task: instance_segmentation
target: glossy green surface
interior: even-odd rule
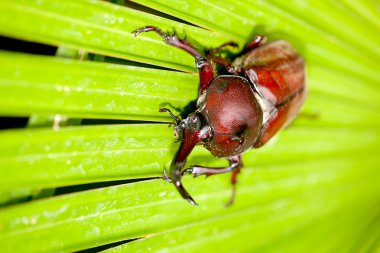
[[[70,252],[92,248],[95,253],[108,247],[95,248],[120,241],[120,246],[108,245],[110,252],[368,252],[380,252],[380,174],[379,167],[380,121],[379,8],[376,1],[253,1],[178,0],[172,1],[139,0],[135,2],[199,26],[195,27],[103,1],[3,0],[0,4],[0,36],[60,46],[57,56],[42,56],[0,50],[0,116],[32,116],[27,128],[0,130],[0,252]],[[289,40],[305,58],[307,69],[308,97],[300,115],[295,122],[263,147],[244,154],[244,168],[240,176],[235,204],[228,208],[223,207],[230,197],[229,175],[193,178],[186,175],[184,184],[200,206],[195,208],[181,199],[174,187],[159,178],[169,165],[178,146],[167,123],[171,121],[168,115],[158,113],[158,108],[170,105],[181,110],[197,96],[198,79],[192,58],[183,52],[165,45],[156,34],[142,34],[135,39],[130,31],[145,25],[156,25],[165,30],[174,30],[205,47],[215,46],[234,39],[242,46],[255,33],[265,33],[270,40],[280,38]],[[226,161],[214,158],[203,147],[197,147],[187,163],[224,167]],[[186,71],[187,73],[145,67],[125,59]],[[106,120],[130,120],[112,124]],[[90,53],[97,53],[94,57],[84,57]],[[80,125],[87,121],[96,125]]]
[[[197,96],[197,75],[120,65],[105,63],[85,62],[46,56],[38,56],[6,52],[0,52],[2,74],[0,78],[0,113],[4,115],[16,115],[27,116],[33,113],[49,115],[56,113],[66,116],[81,118],[100,118],[145,120],[170,122],[169,116],[158,112],[159,108],[166,104],[181,108],[185,107],[189,100]]]

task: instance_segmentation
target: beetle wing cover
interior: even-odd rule
[[[304,61],[296,52],[288,42],[280,40],[259,47],[247,53],[235,61],[235,65],[239,62],[242,64],[247,76],[264,99],[272,103],[276,108],[275,114],[265,122],[262,131],[262,135],[254,147],[258,147],[264,144],[280,129],[290,123],[293,118],[297,115],[303,103],[306,94],[305,83],[305,74]]]

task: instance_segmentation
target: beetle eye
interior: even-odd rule
[[[191,116],[189,119],[189,123],[192,124],[196,124],[198,121],[198,117],[196,116]]]

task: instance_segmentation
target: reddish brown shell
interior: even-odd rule
[[[235,61],[234,66],[242,66],[248,79],[250,80],[264,100],[273,106],[268,117],[264,117],[265,121],[261,131],[261,135],[254,146],[259,147],[266,143],[277,131],[288,124],[298,113],[306,95],[304,61],[286,41],[281,40],[263,45],[251,51]]]
[[[259,131],[262,125],[262,111],[260,106],[255,97],[253,89],[247,79],[238,76],[226,75],[220,75],[213,80],[207,92],[207,96],[205,102],[200,111],[205,116],[211,127],[213,132],[213,137],[206,142],[205,146],[214,156],[221,157],[229,157],[243,152],[251,148],[257,139]]]

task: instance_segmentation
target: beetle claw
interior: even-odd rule
[[[186,174],[192,174],[194,178],[204,174],[205,173],[200,172],[202,171],[197,170],[197,168],[199,169],[200,167],[193,166],[195,167],[190,167],[185,170],[182,172],[182,176]],[[208,176],[206,173],[206,177]]]
[[[196,169],[200,167],[194,166],[192,167],[190,167],[183,171],[182,174],[183,175],[188,174],[192,174],[194,178],[199,176],[203,174],[203,173],[200,172]]]
[[[163,179],[168,182],[171,183],[172,183],[172,181],[169,177],[166,172],[166,169],[164,169],[163,172]]]
[[[199,166],[193,166],[188,168],[182,172],[182,175],[187,174],[192,174],[194,178],[205,174],[206,178],[210,176],[211,174],[207,170],[211,168],[207,168]]]
[[[185,198],[188,202],[194,206],[198,206],[198,205],[190,195],[189,196],[188,198]]]
[[[193,170],[191,166],[190,168],[185,169],[181,174],[183,176],[187,174],[193,174]]]
[[[183,186],[180,180],[177,180],[173,182],[173,183],[182,197],[186,200],[191,204],[195,206],[199,206],[198,205],[187,191]]]
[[[137,29],[133,31],[132,30],[132,34],[135,36],[133,37],[137,37],[140,33],[144,32],[142,29],[142,28],[138,29]]]
[[[232,192],[229,200],[225,205],[225,207],[229,207],[230,206],[234,203],[236,191],[236,186],[234,183],[232,186]]]
[[[155,31],[159,30],[160,31],[159,29],[153,26],[144,26],[146,27],[142,27],[133,31],[132,30],[132,35],[133,33],[136,38],[139,34],[140,34],[144,32]]]

